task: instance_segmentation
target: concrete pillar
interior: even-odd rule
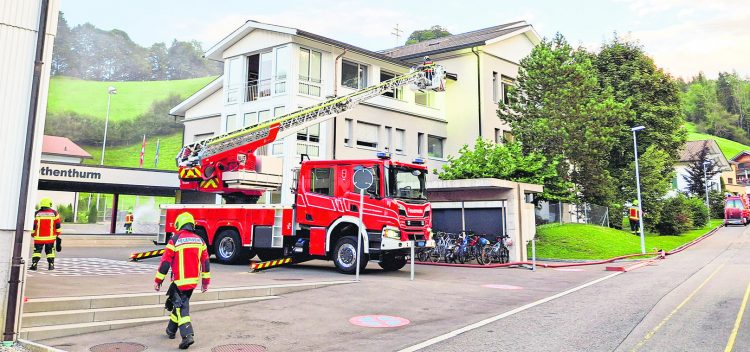
[[[0,203],[0,302],[0,326],[5,324],[10,272],[17,214],[19,204],[24,155],[26,130],[31,96],[35,57],[35,50],[41,0],[4,0],[11,3],[4,8],[9,11],[0,24],[0,37],[5,38],[0,44],[0,69],[0,97],[6,104],[0,104],[3,127],[0,131],[0,165],[3,165],[3,182],[0,182],[0,194],[5,195]],[[25,224],[26,232],[31,229],[38,177],[38,172],[47,102],[52,45],[57,24],[58,4],[57,0],[51,0],[47,25],[47,33],[39,95],[33,152],[30,176],[27,213]],[[27,261],[30,236],[25,234],[23,256]],[[23,296],[23,282],[19,291]]]

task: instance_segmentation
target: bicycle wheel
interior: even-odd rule
[[[429,260],[429,255],[430,249],[425,249],[420,251],[419,251],[416,256],[416,260],[421,262],[425,262]]]
[[[490,265],[492,262],[492,246],[489,245],[482,247],[480,256],[482,265]]]
[[[434,263],[439,262],[440,258],[440,251],[438,247],[437,247],[430,250],[429,257],[429,261]]]
[[[509,251],[507,247],[503,246],[501,246],[501,247],[499,250],[499,262],[502,263],[508,263],[509,261]]]
[[[457,261],[461,264],[465,264],[468,260],[468,250],[465,248],[460,248],[457,252],[456,257]]]

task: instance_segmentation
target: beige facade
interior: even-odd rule
[[[501,77],[509,81],[516,76],[519,58],[526,56],[539,38],[527,30],[475,48],[450,51],[432,57],[456,78],[446,82],[446,92],[416,92],[405,87],[394,93],[373,98],[350,110],[259,150],[258,154],[282,158],[283,190],[292,182],[290,170],[299,163],[299,154],[307,154],[312,159],[359,159],[374,158],[377,151],[391,152],[395,160],[411,162],[418,157],[423,157],[431,171],[442,166],[449,155],[456,155],[461,146],[474,143],[479,134],[479,106],[481,101],[481,137],[495,141],[503,140],[495,136],[509,129],[496,117],[497,100],[502,97]],[[249,21],[206,52],[206,57],[224,62],[224,75],[173,109],[170,114],[185,117],[185,144],[260,122],[324,101],[328,97],[345,95],[407,72],[413,64],[422,59],[401,60],[295,29]],[[281,192],[282,203],[291,203],[289,192]]]

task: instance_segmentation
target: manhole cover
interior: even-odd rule
[[[349,321],[350,323],[358,326],[374,328],[390,328],[403,326],[409,324],[410,320],[400,317],[385,315],[364,315],[362,316],[358,316],[352,317]]]
[[[250,344],[229,344],[225,345],[216,346],[211,349],[212,352],[266,352],[266,347],[260,345]]]
[[[114,343],[107,343],[94,346],[90,348],[90,352],[138,352],[146,350],[146,346],[137,343],[125,342],[118,342]]]
[[[277,278],[272,280],[279,281],[300,281],[304,279],[298,278]]]

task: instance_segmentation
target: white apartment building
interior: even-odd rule
[[[171,110],[170,114],[185,117],[184,143],[190,143],[222,133],[267,120],[323,101],[326,97],[341,96],[405,73],[426,55],[445,67],[450,76],[446,84],[446,92],[415,92],[406,88],[374,98],[319,125],[307,129],[258,151],[259,155],[281,158],[284,172],[282,190],[288,190],[292,180],[290,170],[300,162],[299,154],[307,154],[313,159],[373,159],[377,151],[391,152],[395,160],[408,162],[422,156],[430,170],[441,167],[449,155],[455,155],[464,144],[472,145],[477,136],[501,142],[503,137],[509,138],[508,129],[496,116],[497,103],[504,95],[504,85],[511,83],[516,76],[519,62],[540,39],[532,27],[524,22],[517,22],[378,52],[371,51],[298,29],[248,21],[208,50],[204,56],[224,63],[224,74]],[[265,201],[289,203],[293,200],[288,191],[270,194]]]

